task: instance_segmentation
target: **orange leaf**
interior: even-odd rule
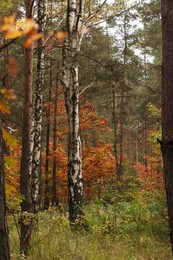
[[[56,37],[60,40],[64,39],[68,37],[68,32],[57,32]]]
[[[31,37],[32,39],[33,40],[37,40],[43,37],[43,34],[42,33],[38,33]]]
[[[4,23],[8,23],[12,25],[14,25],[16,17],[16,14],[14,14],[10,16],[5,16],[4,19]]]
[[[29,48],[32,44],[33,43],[32,39],[28,39],[24,42],[23,46],[26,48]]]
[[[10,114],[10,108],[8,104],[9,103],[4,100],[5,99],[0,98],[0,111],[5,114]]]
[[[11,24],[3,24],[0,28],[1,31],[6,31],[11,29],[12,28]]]

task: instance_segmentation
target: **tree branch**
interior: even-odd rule
[[[92,83],[85,87],[79,94],[79,96],[85,92],[86,90],[87,89],[92,86],[94,82],[92,82]]]
[[[16,41],[18,38],[15,38],[10,41],[4,44],[0,47],[0,53],[2,51],[7,47]]]
[[[96,14],[98,14],[103,6],[107,1],[108,0],[105,0],[98,8],[95,12],[88,17],[88,19],[85,19],[87,20],[83,23],[85,24],[93,18],[94,18]]]

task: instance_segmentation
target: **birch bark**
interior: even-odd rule
[[[68,37],[65,42],[63,50],[63,78],[65,99],[68,121],[69,132],[68,141],[68,192],[69,214],[69,219],[71,226],[78,222],[82,217],[83,213],[82,206],[83,189],[82,172],[82,161],[81,142],[79,124],[79,91],[78,68],[78,61],[77,52],[79,52],[82,38],[82,35],[80,34],[82,27],[82,17],[84,2],[83,0],[78,1],[72,0],[73,1],[68,0],[67,17],[67,25]]]
[[[42,122],[42,106],[43,100],[42,93],[44,86],[45,64],[45,51],[43,47],[43,39],[38,40],[38,47],[37,68],[37,76],[35,92],[34,111],[34,116],[33,141],[32,162],[32,195],[33,213],[38,213],[39,195],[40,172],[41,152],[41,144]],[[46,17],[47,1],[43,0],[38,0],[38,18],[39,30],[44,36],[45,31],[46,21]]]

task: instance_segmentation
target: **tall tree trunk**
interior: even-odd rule
[[[122,181],[123,175],[123,148],[124,132],[124,83],[123,81],[120,87],[121,87],[120,93],[121,95],[120,100],[121,98],[120,103],[120,117],[119,121],[120,123],[119,140],[119,161],[117,175],[117,179],[118,181]]]
[[[135,153],[136,157],[135,155],[135,161],[138,162],[139,162],[139,145],[138,136],[136,136],[135,139]]]
[[[10,258],[9,240],[8,233],[7,223],[6,210],[5,190],[5,186],[4,169],[4,155],[2,135],[1,129],[0,130],[0,259],[3,260],[9,260]],[[1,124],[1,121],[0,123]],[[0,126],[1,127],[1,125]]]
[[[21,204],[22,215],[21,216],[21,228],[20,247],[21,253],[27,255],[30,244],[31,235],[32,229],[32,220],[26,224],[25,219],[26,215],[32,212],[31,188],[31,178],[30,174],[31,164],[30,156],[31,152],[31,140],[32,118],[32,85],[33,63],[33,47],[25,48],[25,87],[24,91],[23,112],[23,117],[22,140],[22,151],[20,171],[20,192],[23,196],[23,200]],[[26,17],[32,17],[32,13],[33,1],[31,0],[25,0],[26,12]]]
[[[129,101],[128,112],[127,111],[128,115],[128,129],[127,133],[128,137],[128,169],[130,175],[132,171],[133,157],[132,142],[131,126],[131,111],[130,96],[128,100]]]
[[[148,151],[147,146],[147,121],[145,117],[144,123],[143,136],[143,149],[144,159],[145,171],[147,172],[148,165],[147,156],[147,149]]]
[[[113,85],[112,88],[112,94],[113,108],[112,112],[113,118],[113,128],[114,134],[113,132],[114,136],[114,148],[115,164],[116,165],[115,169],[116,175],[118,171],[119,162],[118,164],[118,158],[117,143],[117,127],[118,121],[116,115],[116,109],[115,94],[115,90]]]
[[[69,134],[68,139],[68,192],[69,214],[69,220],[72,227],[83,215],[82,205],[83,193],[82,167],[81,141],[79,127],[79,92],[78,69],[78,63],[76,50],[78,53],[80,50],[81,37],[80,33],[82,28],[82,17],[84,1],[80,0],[78,1],[68,1],[67,14],[67,23],[68,37],[65,41],[63,52],[63,78],[65,99],[68,121]]]
[[[51,111],[50,113],[51,105],[52,93],[53,81],[52,68],[53,66],[52,61],[52,57],[50,54],[50,68],[49,75],[50,79],[49,86],[49,105],[47,115],[47,119],[46,136],[46,153],[45,170],[45,181],[44,198],[44,208],[45,210],[49,208],[50,200],[50,185],[48,177],[49,173],[49,158],[48,160],[50,153],[50,132],[51,128],[50,121],[50,117]]]
[[[162,56],[163,60],[162,73],[162,142],[158,140],[161,144],[164,167],[165,185],[166,190],[168,211],[169,221],[170,237],[172,249],[172,255],[173,253],[173,39],[172,35],[173,27],[173,1],[167,0],[162,0],[162,5],[161,9],[162,13],[162,37],[163,41]]]
[[[120,85],[120,121],[119,119],[120,125],[120,130],[119,137],[120,135],[119,141],[120,145],[119,158],[119,165],[117,175],[117,179],[118,181],[122,181],[123,177],[123,153],[124,135],[124,124],[125,118],[124,114],[125,96],[126,72],[126,68],[127,50],[127,22],[126,5],[126,1],[124,1],[124,12],[125,10],[124,17],[124,22],[123,26],[124,34],[124,46],[123,57],[124,73],[122,81]]]
[[[42,103],[43,103],[42,99],[42,94],[44,86],[45,63],[45,50],[43,47],[43,39],[38,40],[38,48],[37,69],[37,76],[35,92],[34,113],[34,125],[33,134],[34,138],[32,161],[32,195],[33,213],[38,213],[39,195],[40,172],[41,158],[41,145],[42,123]],[[45,34],[46,16],[47,2],[44,0],[38,0],[38,16],[39,32]]]
[[[54,119],[53,136],[53,153],[55,154],[57,142],[57,118],[58,100],[58,88],[59,80],[58,75],[57,73],[56,84],[55,96],[54,107]],[[59,200],[57,194],[57,175],[56,177],[57,161],[55,156],[54,154],[53,161],[53,178],[52,195],[52,204],[58,206],[59,202]]]

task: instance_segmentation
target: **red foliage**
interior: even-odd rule
[[[107,120],[102,117],[104,116],[97,115],[95,107],[91,102],[87,101],[81,106],[80,111],[80,124],[82,140],[82,144],[83,150],[82,149],[83,164],[82,169],[83,167],[84,191],[85,195],[91,199],[95,192],[96,185],[100,180],[105,181],[110,181],[111,177],[115,170],[115,160],[113,154],[113,144],[104,142],[104,134],[111,130],[109,129]],[[53,157],[57,159],[57,169],[58,191],[58,196],[62,201],[67,195],[67,143],[68,133],[66,112],[65,108],[64,99],[62,95],[58,97],[58,113],[57,136],[58,144],[55,152],[51,152],[49,157],[50,165],[50,177],[51,177]],[[51,121],[53,124],[54,105],[50,103],[51,111]],[[52,139],[50,146],[52,149]],[[43,155],[43,160],[45,159],[45,155]],[[45,106],[47,108],[49,104]]]
[[[163,173],[158,173],[155,168],[152,164],[148,165],[147,167],[138,162],[136,162],[134,166],[135,171],[136,169],[137,175],[137,181],[138,181],[140,185],[140,189],[148,190],[159,189],[163,189],[164,187],[163,177]]]

